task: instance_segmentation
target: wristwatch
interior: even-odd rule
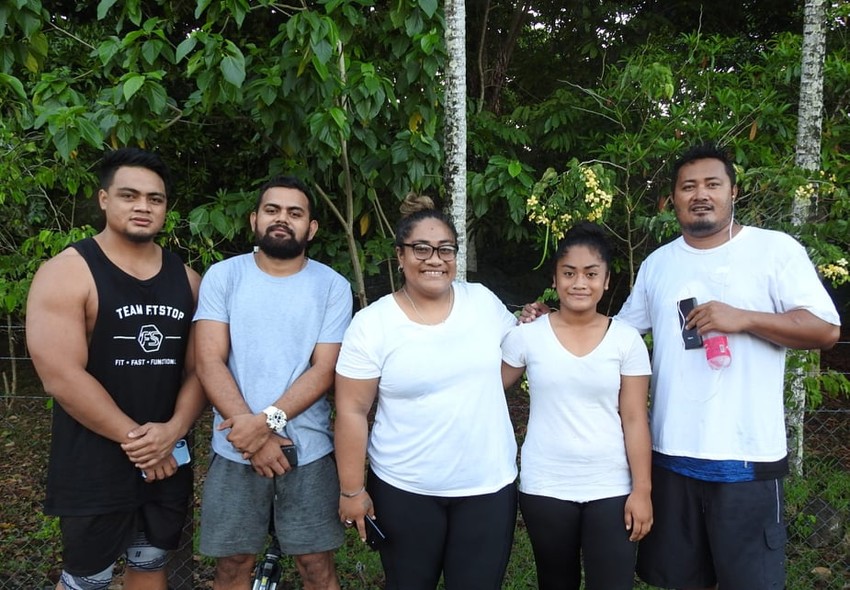
[[[263,412],[266,416],[266,423],[270,430],[279,435],[283,435],[285,426],[286,426],[288,420],[285,412],[273,405],[264,408]]]

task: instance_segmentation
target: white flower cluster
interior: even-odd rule
[[[598,221],[611,206],[613,199],[613,195],[601,189],[595,172],[590,168],[582,167],[582,173],[587,190],[585,194],[585,201],[591,208],[586,218],[590,221]]]
[[[816,188],[814,183],[809,183],[798,186],[795,190],[794,195],[795,203],[799,206],[805,206],[810,203],[816,192]]]

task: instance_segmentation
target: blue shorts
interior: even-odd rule
[[[718,584],[722,590],[782,590],[785,586],[785,545],[787,537],[784,519],[784,496],[782,480],[775,479],[730,483],[707,482],[683,476],[653,465],[652,497],[654,521],[653,530],[639,543],[637,570],[639,576],[647,583],[663,588],[707,588]]]
[[[339,498],[339,486],[335,462],[330,454],[318,460],[295,468],[284,475],[268,478],[258,475],[250,465],[234,462],[217,455],[213,456],[204,485],[201,515],[200,552],[205,555],[219,557],[260,553],[266,545],[273,505],[275,531],[282,551],[287,554],[298,555],[318,553],[337,549],[344,541],[344,529],[338,516]]]

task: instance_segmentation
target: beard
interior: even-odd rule
[[[728,229],[734,218],[730,216],[723,220],[698,219],[685,224],[680,224],[684,233],[697,237],[704,237],[713,235],[717,233]]]
[[[286,260],[290,260],[303,254],[306,250],[308,244],[308,240],[306,234],[300,241],[295,234],[289,229],[290,237],[281,238],[273,237],[270,232],[277,227],[271,225],[261,237],[256,231],[255,234],[256,242],[259,249],[264,253],[271,258]]]
[[[710,235],[722,229],[718,223],[707,220],[698,220],[682,226],[683,231],[691,235],[700,237]]]
[[[132,243],[141,244],[152,242],[154,241],[158,234],[158,232],[148,233],[140,233],[124,232],[124,236]]]

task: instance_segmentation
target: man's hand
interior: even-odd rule
[[[129,442],[122,443],[121,446],[131,462],[138,468],[145,470],[151,469],[165,459],[170,457],[175,444],[182,434],[176,431],[168,423],[147,423],[136,428],[128,433]]]
[[[254,471],[258,474],[264,477],[271,478],[277,475],[282,475],[292,469],[281,449],[281,445],[290,444],[292,442],[276,435],[267,436],[266,442],[254,453],[249,458]]]
[[[518,323],[529,323],[542,316],[550,313],[551,309],[543,302],[532,302],[524,305],[520,315],[518,319]]]
[[[745,331],[747,324],[747,312],[718,301],[709,301],[695,307],[689,315],[687,324],[688,328],[696,327],[700,335],[704,335],[709,332],[719,332],[725,334],[731,334]]]
[[[230,429],[231,431],[226,438],[247,459],[254,455],[268,440],[272,433],[266,423],[266,417],[264,413],[252,414],[247,413],[235,415],[224,421],[218,426],[218,430]]]
[[[176,473],[178,467],[174,458],[169,454],[166,458],[162,460],[150,467],[143,469],[144,477],[146,483],[151,483],[155,481],[166,479]]]

